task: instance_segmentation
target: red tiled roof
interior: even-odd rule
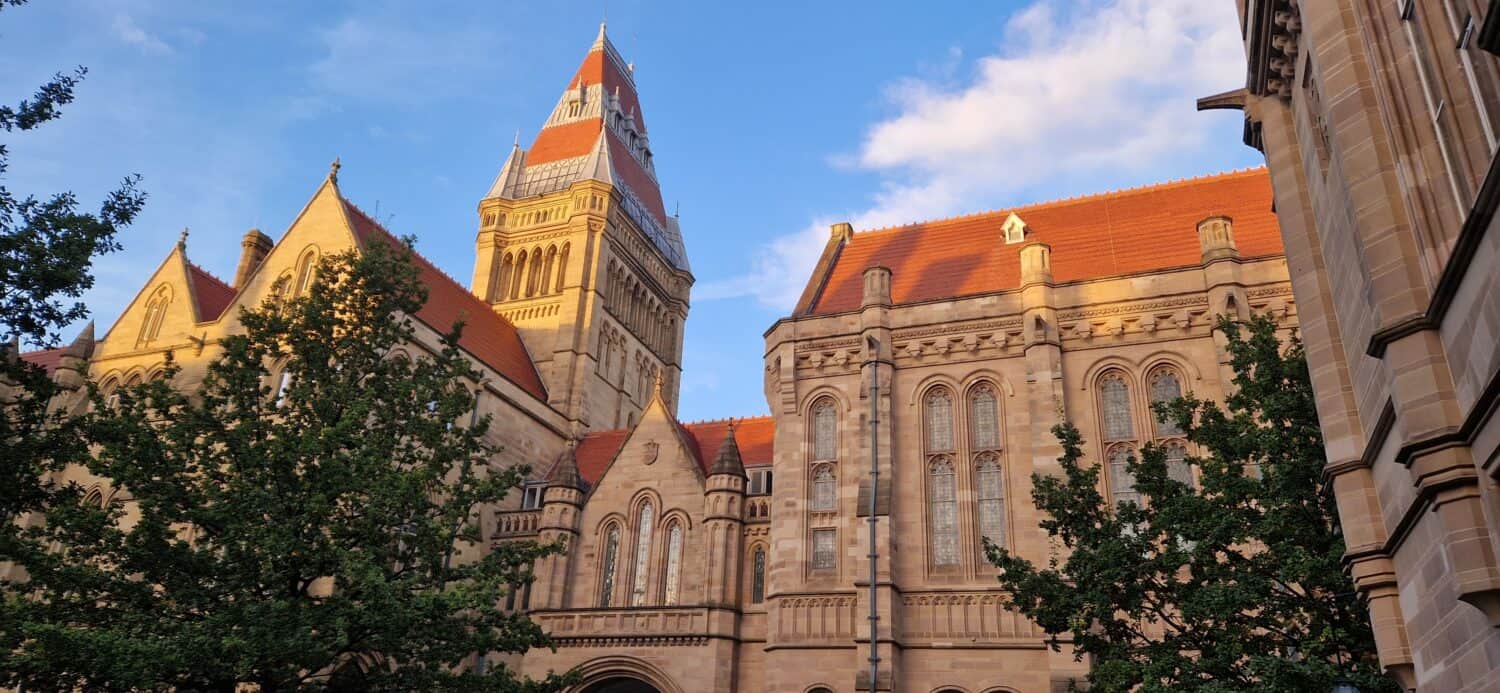
[[[1054,281],[1067,282],[1198,265],[1202,260],[1195,224],[1210,215],[1225,215],[1233,218],[1233,233],[1241,258],[1281,255],[1284,251],[1275,215],[1269,178],[1264,167],[1145,187],[854,234],[839,256],[809,314],[829,314],[859,309],[864,269],[881,264],[892,271],[892,301],[898,304],[979,294],[1015,288],[1019,285],[1019,251],[1026,243],[1005,244],[1000,227],[1013,211],[1029,226],[1026,241],[1050,244]]]
[[[42,367],[49,375],[56,371],[67,349],[66,347],[55,348],[21,353],[21,359],[34,365]]]
[[[628,147],[620,141],[613,131],[606,129],[606,137],[611,150],[611,158],[614,164],[614,170],[626,187],[641,201],[660,224],[665,224],[666,218],[664,205],[658,184],[630,153]]]
[[[419,270],[419,279],[429,290],[427,301],[417,313],[416,318],[436,331],[447,332],[460,318],[466,323],[459,345],[471,354],[541,401],[546,401],[545,388],[515,327],[486,304],[438,269],[421,255],[413,252],[413,261]],[[343,200],[355,234],[362,246],[373,241],[397,243],[392,235],[352,203]]]
[[[575,449],[575,457],[581,477],[590,484],[595,484],[621,449],[631,429],[617,429],[586,434]],[[743,465],[748,468],[773,464],[775,420],[768,416],[734,420],[736,442],[739,448]],[[695,457],[700,468],[706,471],[728,430],[729,420],[679,424],[684,440]]]
[[[197,301],[198,320],[205,322],[215,320],[219,318],[232,301],[236,294],[235,289],[216,277],[194,264],[187,263],[190,279],[193,283],[193,291]]]

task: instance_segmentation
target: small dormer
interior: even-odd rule
[[[1006,244],[1012,244],[1024,242],[1028,229],[1026,224],[1016,213],[1011,213],[1002,226],[1002,231]]]

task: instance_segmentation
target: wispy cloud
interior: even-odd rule
[[[1194,98],[1224,89],[1242,77],[1243,59],[1232,4],[1195,0],[1092,0],[1068,4],[1043,0],[1018,13],[1007,22],[999,50],[976,60],[968,79],[908,78],[889,85],[885,94],[896,114],[869,127],[857,153],[839,158],[848,165],[880,174],[881,186],[859,211],[816,219],[799,232],[774,239],[758,252],[745,275],[705,282],[694,293],[700,300],[750,296],[766,306],[785,311],[794,303],[826,240],[828,222],[845,218],[864,229],[947,215],[1002,200],[1006,195],[1092,176],[1144,172],[1203,153],[1212,120],[1194,112]]]
[[[494,63],[497,37],[482,31],[468,23],[449,17],[444,22],[433,22],[417,4],[407,7],[393,6],[348,16],[319,34],[326,53],[310,66],[313,85],[334,94],[389,104],[421,104],[437,97],[452,96],[472,87],[479,70]]]
[[[163,40],[140,27],[129,15],[122,13],[117,13],[113,19],[112,29],[115,36],[126,43],[137,47],[146,53],[158,55],[165,55],[173,52],[172,47]]]

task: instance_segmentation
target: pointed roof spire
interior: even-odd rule
[[[570,438],[565,449],[552,469],[548,479],[548,486],[583,490],[583,482],[577,466],[576,455],[576,439]]]
[[[714,460],[708,471],[709,476],[724,474],[745,478],[745,471],[735,435],[733,421],[731,420]]]
[[[596,180],[612,185],[616,184],[613,161],[602,122],[601,127],[594,147],[580,172],[580,178]]]
[[[95,321],[90,320],[66,349],[66,355],[86,360],[91,356],[95,343]]]

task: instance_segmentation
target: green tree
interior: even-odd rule
[[[1061,549],[1044,568],[994,545],[986,548],[1014,605],[1051,636],[1054,649],[1067,640],[1092,661],[1089,680],[1094,691],[1328,691],[1342,679],[1370,692],[1395,689],[1380,671],[1365,606],[1339,564],[1345,550],[1334,501],[1319,482],[1326,461],[1302,344],[1294,337],[1283,346],[1272,319],[1261,317],[1242,327],[1225,319],[1221,322],[1235,374],[1234,389],[1222,406],[1190,396],[1157,408],[1156,415],[1177,421],[1204,455],[1186,460],[1197,471],[1195,484],[1173,478],[1163,448],[1149,444],[1127,465],[1145,502],[1113,504],[1100,490],[1099,467],[1082,462],[1082,437],[1070,423],[1053,429],[1063,445],[1060,476],[1034,475],[1033,500],[1046,517],[1040,525]]]
[[[94,409],[81,424],[94,453],[73,461],[120,486],[128,500],[107,506],[58,502],[47,510],[46,523],[28,530],[33,543],[57,548],[26,556],[28,599],[11,599],[16,633],[0,644],[0,684],[47,690],[232,690],[247,682],[266,692],[318,689],[523,691],[556,690],[561,680],[525,681],[500,664],[481,672],[458,666],[477,652],[521,652],[548,642],[534,622],[498,608],[507,591],[529,582],[531,561],[560,548],[520,542],[482,552],[478,513],[521,483],[525,469],[490,466],[495,450],[483,440],[490,418],[474,416],[472,388],[479,375],[457,346],[461,323],[445,336],[438,354],[403,357],[392,350],[415,341],[411,316],[426,299],[405,243],[381,244],[326,257],[307,296],[240,312],[244,334],[225,338],[196,391],[186,394],[167,385],[178,370],[169,364],[168,378],[123,391],[113,408],[93,392]]]
[[[132,221],[145,203],[145,194],[137,189],[138,176],[131,176],[105,198],[96,213],[83,212],[76,196],[66,191],[43,199],[12,194],[3,182],[9,172],[7,144],[0,142],[0,445],[7,453],[0,456],[0,563],[16,553],[14,521],[26,513],[40,509],[48,502],[50,487],[44,482],[58,460],[76,453],[77,435],[70,430],[67,420],[48,410],[59,388],[42,369],[16,357],[22,344],[44,347],[55,345],[58,330],[88,314],[79,297],[94,284],[90,269],[95,256],[117,250],[116,233]],[[0,131],[10,134],[33,130],[60,117],[87,71],[80,67],[69,73],[59,73],[16,106],[0,105]],[[0,0],[0,10],[24,4],[24,0]]]

